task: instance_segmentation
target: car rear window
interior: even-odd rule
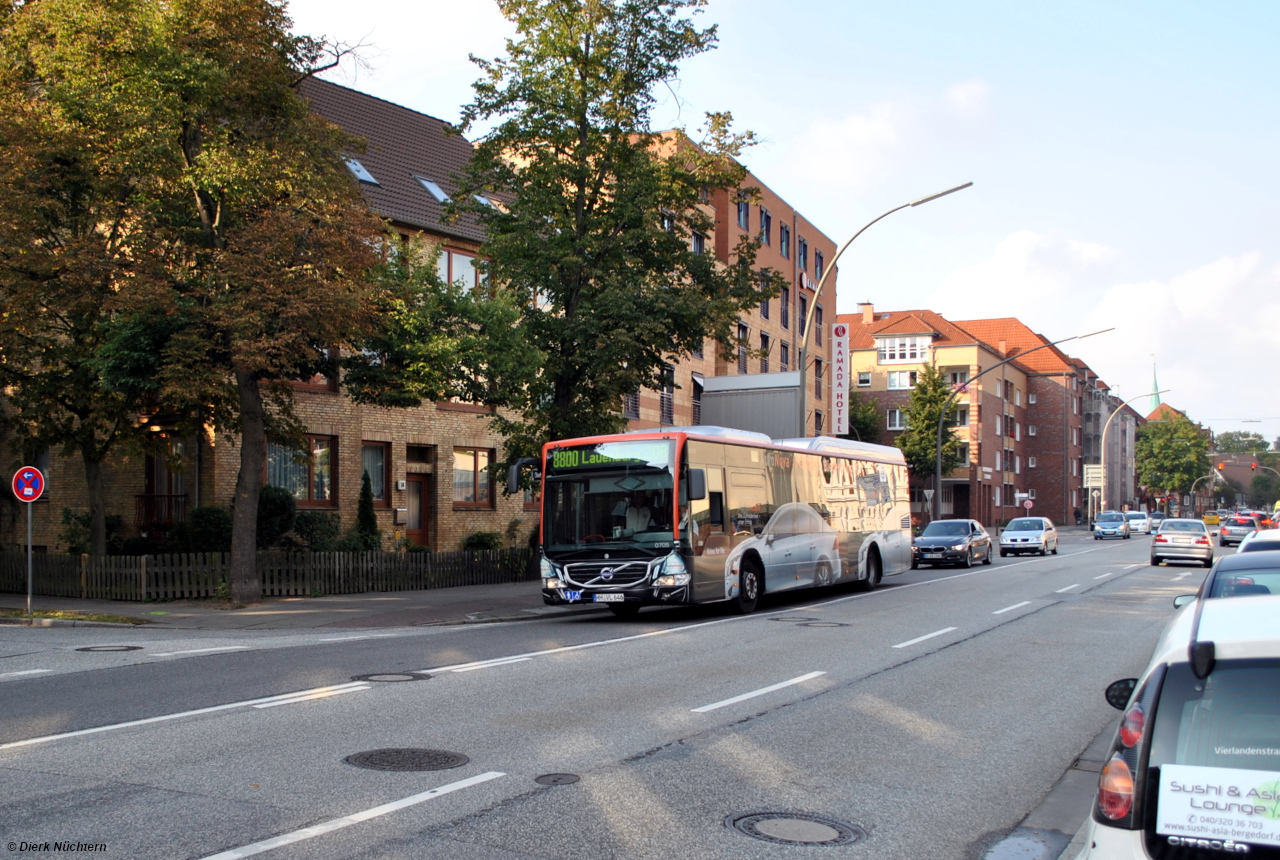
[[[1250,518],[1245,518],[1235,517],[1230,520],[1229,525],[1234,526],[1256,528],[1256,524],[1254,520]]]
[[[1280,566],[1274,567],[1261,567],[1257,569],[1236,569],[1229,572],[1219,572],[1214,578],[1209,597],[1213,598],[1218,597],[1247,596],[1265,594],[1280,594]],[[1280,712],[1277,712],[1277,719],[1280,723]]]
[[[1194,532],[1203,534],[1207,531],[1203,523],[1179,521],[1167,521],[1161,527],[1161,532]]]
[[[1239,552],[1247,553],[1251,552],[1280,551],[1280,539],[1256,539],[1247,540],[1239,547]]]
[[[1158,806],[1154,817],[1156,833],[1219,838],[1239,819],[1242,832],[1233,838],[1264,845],[1280,845],[1269,826],[1265,835],[1250,832],[1248,819],[1274,819],[1275,795],[1280,775],[1280,659],[1220,661],[1205,680],[1196,679],[1186,663],[1170,666],[1160,692],[1152,735],[1149,768],[1160,768]],[[1188,822],[1188,813],[1198,819]]]

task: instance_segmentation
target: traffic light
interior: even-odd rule
[[[1250,464],[1251,471],[1256,471],[1257,467],[1257,463],[1255,462]]]
[[[1217,465],[1217,469],[1220,470],[1224,469],[1225,464],[1224,462],[1219,462]]]

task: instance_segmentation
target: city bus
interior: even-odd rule
[[[774,440],[763,434],[701,425],[563,440],[545,444],[541,458],[522,458],[510,467],[508,490],[517,493],[525,469],[534,468],[540,492],[539,566],[546,604],[603,603],[618,617],[632,616],[644,606],[729,602],[741,613],[753,612],[762,594],[842,583],[865,589],[875,588],[883,577],[909,569],[911,557],[910,512],[907,467],[899,449],[826,437]]]

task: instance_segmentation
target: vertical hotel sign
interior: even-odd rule
[[[835,323],[832,328],[832,346],[833,350],[832,367],[833,373],[832,386],[833,434],[839,436],[849,434],[849,326],[843,323]]]

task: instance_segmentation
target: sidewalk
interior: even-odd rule
[[[384,592],[316,597],[269,598],[237,609],[213,600],[189,600],[138,602],[45,597],[33,597],[33,609],[99,613],[138,618],[147,621],[150,627],[170,629],[264,629],[363,628],[478,623],[607,612],[606,607],[590,605],[557,607],[543,605],[539,581],[400,592]],[[0,593],[0,608],[26,609],[26,595]]]

